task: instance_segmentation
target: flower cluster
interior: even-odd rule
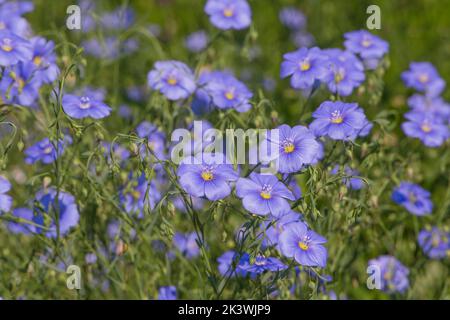
[[[420,139],[425,146],[430,147],[440,147],[450,136],[450,132],[449,128],[450,122],[450,105],[439,96],[445,87],[445,81],[441,78],[433,65],[427,62],[414,62],[410,64],[410,69],[402,73],[402,79],[406,86],[415,89],[425,95],[415,94],[408,99],[408,104],[411,110],[404,115],[407,121],[402,124],[402,129],[406,135],[415,138]]]

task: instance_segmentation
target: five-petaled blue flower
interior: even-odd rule
[[[110,114],[112,109],[102,101],[98,100],[93,97],[85,95],[81,96],[77,96],[70,94],[64,94],[62,101],[62,105],[64,110],[66,114],[75,119],[80,119],[89,117],[95,119],[100,119],[106,117]]]
[[[244,29],[250,26],[251,22],[251,9],[249,5],[246,0],[208,0],[204,8],[205,12],[209,15],[211,23],[215,26],[220,29],[226,30],[231,29]]]
[[[4,177],[0,175],[0,216],[2,212],[9,212],[12,206],[12,197],[7,194],[6,193],[11,190],[11,185],[9,181]]]
[[[445,82],[440,76],[436,69],[431,63],[427,62],[412,62],[410,65],[410,69],[402,73],[401,77],[406,86],[414,89],[433,97],[439,96],[445,87]]]
[[[325,268],[327,259],[327,249],[322,245],[328,241],[326,239],[313,231],[308,229],[307,225],[302,222],[296,222],[286,225],[284,230],[279,237],[279,245],[281,253],[288,258],[294,258],[299,264],[312,267],[316,266]]]
[[[296,89],[312,89],[316,82],[322,80],[327,76],[328,70],[328,58],[319,48],[315,47],[310,49],[302,48],[294,52],[287,53],[283,56],[284,60],[281,65],[280,76],[284,78],[291,76],[290,82],[292,87]]]
[[[408,280],[409,270],[402,263],[393,256],[384,255],[374,259],[370,260],[368,263],[369,268],[372,269],[373,275],[377,275],[379,278],[381,287],[380,289],[388,293],[393,293],[398,292],[403,293],[408,289],[409,285],[409,278]]]
[[[440,259],[445,258],[450,251],[450,233],[443,230],[437,227],[434,227],[429,230],[425,229],[421,231],[418,236],[418,242],[427,256],[428,256],[432,259]]]
[[[433,208],[433,204],[430,198],[430,192],[429,192],[418,185],[408,182],[402,182],[393,192],[392,196],[392,200],[396,203],[404,207],[411,213],[415,215],[420,216],[431,214]]]
[[[291,210],[288,200],[294,201],[295,199],[292,193],[275,175],[251,173],[249,178],[239,178],[236,184],[236,193],[238,197],[242,198],[244,208],[250,212],[257,215],[266,215],[270,213],[275,217],[279,217]]]
[[[0,30],[0,66],[9,66],[22,62],[30,61],[33,56],[32,48],[29,41],[13,33],[8,30]]]
[[[154,64],[154,69],[149,72],[147,77],[149,86],[154,90],[160,91],[168,100],[178,100],[187,98],[195,91],[196,87],[195,79],[193,73],[187,65],[178,61],[170,60],[168,61],[159,61]]]
[[[447,125],[441,121],[445,120],[435,116],[434,117],[432,113],[428,113],[419,111],[411,111],[404,115],[408,121],[404,122],[401,127],[406,135],[411,137],[420,139],[426,146],[431,147],[438,147],[442,145],[450,136],[450,132]]]
[[[310,124],[309,128],[313,131],[316,136],[327,136],[334,140],[352,140],[361,134],[361,133],[368,123],[363,110],[359,107],[357,103],[346,103],[338,101],[334,102],[330,101],[325,101],[314,111],[312,115],[315,120]]]
[[[376,69],[382,57],[388,52],[389,48],[389,44],[382,39],[365,30],[357,30],[359,31],[354,31],[344,34],[345,40],[344,44],[347,50],[359,55],[362,59],[367,69]]]

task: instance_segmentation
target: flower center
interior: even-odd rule
[[[173,77],[169,77],[167,80],[167,82],[168,84],[173,86],[177,84],[177,79]]]
[[[13,47],[12,46],[12,40],[8,38],[4,38],[2,42],[1,49],[6,52],[8,52],[12,51]]]
[[[25,85],[25,81],[21,78],[19,78],[21,77],[17,78],[17,84],[19,91],[22,91]]]
[[[362,43],[361,41],[362,46],[366,48],[370,46],[371,46],[372,42],[368,39],[363,39]]]
[[[260,255],[258,255],[255,260],[255,263],[254,264],[258,266],[263,266],[267,264],[267,262],[264,256]]]
[[[284,141],[283,145],[283,149],[285,153],[292,153],[295,149],[295,147],[292,141],[288,140],[286,141]]]
[[[419,77],[419,82],[423,83],[427,83],[429,79],[428,75],[426,74],[420,74]]]
[[[141,195],[141,193],[137,190],[135,190],[131,192],[132,197],[136,200],[140,199]]]
[[[334,79],[336,83],[340,83],[344,78],[344,71],[342,70],[340,70],[336,72],[335,75]]]
[[[309,249],[309,245],[306,243],[302,241],[299,241],[298,244],[299,248],[303,250],[304,251],[308,250]]]
[[[52,146],[48,146],[43,150],[44,154],[49,154],[51,153],[53,149]]]
[[[308,71],[311,67],[310,63],[308,62],[310,61],[304,60],[306,61],[302,61],[300,64],[300,70],[303,71]]]
[[[89,109],[91,107],[90,98],[88,97],[81,97],[80,102],[81,102],[80,104],[80,108],[83,109]]]
[[[40,56],[36,56],[35,58],[34,56],[33,62],[36,66],[40,66],[42,62],[42,57]]]
[[[202,170],[201,176],[204,181],[211,181],[213,178],[214,177],[212,172],[209,170],[204,170],[203,172]]]
[[[331,117],[331,123],[335,124],[339,124],[343,122],[343,118],[340,111],[338,110],[336,110],[332,112]]]
[[[428,133],[432,131],[432,129],[430,125],[426,122],[422,124],[421,127],[422,131],[426,133]]]
[[[272,187],[269,185],[265,184],[262,189],[260,193],[260,195],[263,199],[267,200],[271,199],[271,195]]]
[[[233,91],[229,91],[225,93],[225,96],[227,100],[233,100],[235,96]]]
[[[415,203],[417,200],[417,199],[416,195],[412,192],[410,194],[409,192],[408,198],[411,203]]]
[[[223,14],[225,17],[229,17],[228,18],[233,16],[234,14],[234,10],[231,8],[226,8],[223,10]]]

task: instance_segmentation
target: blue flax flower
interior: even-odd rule
[[[177,290],[175,286],[166,286],[164,287],[160,287],[158,291],[158,300],[177,300]]]
[[[288,28],[292,30],[298,30],[304,28],[306,24],[306,18],[305,16],[301,11],[296,8],[291,6],[287,6],[282,8],[279,13],[279,18],[282,24]]]
[[[421,140],[425,146],[430,147],[439,147],[450,137],[450,133],[447,125],[446,125],[441,122],[444,120],[433,116],[433,114],[417,111],[411,111],[404,115],[407,121],[402,124],[402,128],[405,134],[410,137],[417,138]]]
[[[387,53],[389,49],[389,43],[365,30],[357,30],[359,31],[354,31],[344,34],[345,40],[344,44],[347,50],[354,53],[359,55],[362,58],[365,65],[368,69],[376,69],[382,57]]]
[[[145,121],[141,122],[136,129],[137,134],[140,138],[147,139],[147,146],[153,154],[157,159],[162,160],[166,158],[165,146],[166,144],[166,138],[164,132],[160,131],[156,126],[149,122]],[[144,145],[141,150],[141,155],[146,155],[147,151]]]
[[[377,268],[380,276],[381,283],[381,287],[380,289],[388,293],[393,293],[398,292],[403,293],[408,289],[409,285],[409,278],[408,280],[409,270],[402,263],[392,256],[385,255],[369,261],[368,265],[373,268]]]
[[[149,86],[154,90],[160,91],[168,100],[175,100],[186,99],[195,91],[196,87],[195,79],[193,73],[187,65],[178,61],[168,60],[170,61],[159,61],[154,64],[154,69],[149,72],[147,78]]]
[[[273,272],[277,272],[282,271],[287,269],[288,267],[284,264],[278,259],[273,257],[269,257],[267,258],[261,255],[258,255],[252,264],[249,260],[241,265],[240,266],[241,269],[253,275],[258,275],[267,271]]]
[[[33,55],[31,63],[31,68],[35,70],[34,75],[38,80],[44,83],[50,83],[56,80],[58,76],[60,71],[56,63],[56,56],[54,52],[54,41],[48,41],[44,38],[40,37],[35,37],[30,40],[33,50]]]
[[[441,98],[443,97],[432,97],[418,94],[414,94],[409,98],[407,102],[409,107],[414,111],[424,112],[422,113],[428,114],[437,121],[446,122],[450,119],[450,105]]]
[[[231,73],[220,71],[213,72],[203,72],[198,80],[199,86],[192,104],[193,111],[197,114],[203,114],[211,111],[215,107],[222,109],[235,109],[239,112],[247,112],[251,107],[250,100],[253,95],[246,86],[245,84],[238,80]]]
[[[183,160],[178,169],[177,174],[180,184],[187,193],[195,197],[205,197],[212,201],[220,200],[228,196],[231,192],[230,182],[237,180],[238,174],[231,164],[225,164],[224,157],[217,157],[217,162],[213,160],[209,161],[207,158],[208,154],[206,152],[203,156],[203,161],[200,157],[196,158],[187,158]]]
[[[0,66],[4,67],[13,65],[19,62],[25,62],[31,60],[33,56],[32,48],[29,41],[13,33],[8,30],[0,30]]]
[[[12,197],[6,194],[11,189],[11,185],[9,181],[5,178],[2,176],[0,176],[0,216],[2,212],[9,212],[12,206]]]
[[[332,92],[341,96],[349,96],[355,88],[359,87],[365,81],[364,67],[360,60],[352,53],[338,49],[328,49],[323,51],[329,58],[329,72],[324,82],[326,82],[329,90]]]
[[[284,173],[291,173],[296,172],[303,168],[306,165],[312,164],[317,157],[320,150],[320,147],[313,133],[307,128],[303,126],[295,126],[291,128],[287,125],[282,125],[277,128],[279,131],[279,137],[278,141],[274,141],[269,138],[270,142],[276,146],[279,150],[279,172]]]
[[[177,232],[174,236],[173,239],[173,243],[176,248],[180,251],[180,253],[188,259],[194,258],[198,256],[200,254],[200,250],[197,243],[197,236],[195,232],[187,233],[185,234]]]
[[[247,275],[247,271],[241,267],[249,262],[250,257],[246,252],[241,255],[231,250],[224,253],[217,259],[218,264],[218,269],[221,275],[229,277],[239,276],[244,277]]]
[[[309,126],[316,136],[328,136],[334,140],[352,140],[361,133],[367,124],[367,120],[363,110],[359,107],[357,103],[346,103],[338,101],[334,102],[330,101],[325,101],[320,105],[312,115],[315,119]]]
[[[406,86],[414,89],[433,97],[439,96],[445,87],[445,82],[440,76],[437,70],[431,63],[427,62],[411,62],[409,70],[402,73],[401,77]]]
[[[208,0],[204,8],[205,12],[209,15],[211,23],[216,27],[223,30],[234,29],[238,30],[247,28],[251,23],[251,9],[249,5],[246,0]]]
[[[49,164],[54,162],[64,151],[64,145],[61,141],[58,146],[58,151],[52,142],[48,138],[44,138],[44,139],[27,148],[24,152],[26,156],[25,161],[28,164],[33,164],[39,161],[45,164]]]
[[[307,225],[302,222],[295,222],[287,225],[279,237],[279,246],[283,255],[289,258],[294,258],[300,265],[315,267],[313,266],[325,267],[327,259],[327,249],[322,245],[328,241],[326,239],[313,231],[308,229]]]
[[[347,187],[352,189],[355,190],[359,190],[363,188],[364,186],[364,182],[361,178],[353,177],[355,176],[360,176],[360,174],[358,170],[353,169],[346,165],[345,165],[343,169],[343,173],[346,177],[343,178],[342,181]],[[337,175],[339,173],[340,167],[341,166],[337,165],[329,172],[333,175]]]
[[[106,117],[110,114],[112,109],[102,101],[98,100],[91,96],[86,95],[80,96],[76,96],[71,94],[67,94],[63,96],[62,103],[63,108],[66,114],[75,119],[80,119],[89,117],[95,119],[100,119]]]
[[[263,239],[262,244],[265,247],[270,247],[275,246],[280,252],[279,241],[279,237],[284,230],[289,224],[302,221],[302,215],[294,211],[290,211],[279,218],[272,217],[268,220],[262,222],[260,228],[260,232]]]
[[[418,242],[427,256],[428,256],[432,259],[440,259],[445,258],[450,251],[450,233],[440,229],[438,227],[434,227],[430,230],[425,229],[419,232],[418,238]]]
[[[39,80],[34,74],[35,69],[28,63],[19,62],[15,65],[6,69],[0,82],[1,95],[4,101],[8,103],[13,103],[28,107],[32,106],[38,97],[38,92],[40,84],[41,84]]]
[[[291,191],[274,175],[266,175],[254,173],[250,173],[250,178],[239,178],[236,184],[236,193],[238,197],[242,198],[244,208],[250,212],[257,215],[266,215],[270,213],[275,217],[279,217],[291,210],[288,200],[294,201],[295,199]]]
[[[328,58],[319,48],[314,47],[310,49],[302,48],[294,52],[287,53],[283,56],[284,60],[281,65],[280,76],[284,78],[291,76],[291,86],[296,89],[312,89],[316,82],[322,80],[327,76],[328,70],[327,68],[328,64]]]
[[[433,208],[433,204],[430,198],[430,192],[429,192],[418,185],[408,182],[402,182],[398,187],[394,189],[392,196],[392,200],[396,203],[403,206],[405,208],[411,213],[415,215],[420,216],[431,214]]]
[[[197,53],[202,51],[207,47],[208,41],[208,37],[207,33],[203,30],[201,30],[193,33],[187,36],[185,40],[185,46],[190,52]]]

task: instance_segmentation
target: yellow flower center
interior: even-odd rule
[[[35,58],[34,56],[33,62],[36,66],[40,66],[40,65],[42,62],[42,57],[38,56],[36,56]]]
[[[141,197],[141,193],[137,190],[135,190],[131,192],[132,197],[137,200]]]
[[[24,86],[25,86],[25,82],[22,78],[18,78],[17,80],[17,84],[19,89],[19,91],[23,90]]]
[[[226,92],[225,97],[229,100],[235,99],[234,98],[235,96],[233,92],[229,91],[230,92]]]
[[[334,78],[336,83],[340,83],[344,78],[344,76],[342,72],[338,72],[336,73]]]
[[[260,195],[263,199],[267,200],[271,199],[271,194],[267,192],[263,191],[260,193]]]
[[[289,143],[285,145],[284,148],[284,152],[287,153],[291,153],[295,150],[295,146],[291,143]]]
[[[340,115],[339,117],[333,118],[331,119],[331,123],[338,124],[342,123],[343,121],[343,119]]]
[[[177,83],[177,79],[173,78],[174,77],[169,77],[167,81],[169,85],[176,85]]]
[[[307,71],[309,70],[311,66],[309,62],[308,61],[304,61],[300,63],[300,70],[303,71]]]
[[[422,83],[424,83],[428,82],[429,78],[427,74],[421,74],[419,77],[419,81]]]
[[[203,171],[201,174],[202,179],[205,181],[211,181],[213,179],[213,175],[212,172],[208,171]]]
[[[231,8],[227,8],[223,10],[223,13],[225,17],[229,17],[228,18],[233,16],[234,12]]]
[[[307,243],[300,241],[298,244],[299,248],[305,251],[308,250],[309,247]]]
[[[364,39],[361,44],[362,44],[362,46],[367,48],[368,47],[372,44],[370,40],[366,39]]]
[[[46,154],[50,154],[52,151],[53,150],[51,146],[49,146],[47,147],[42,151]]]
[[[6,43],[7,44],[3,44],[1,47],[2,50],[6,52],[8,52],[12,51],[13,47],[10,45]]]
[[[423,123],[425,124],[422,124],[421,128],[423,132],[427,133],[431,132],[432,129],[428,123]]]

